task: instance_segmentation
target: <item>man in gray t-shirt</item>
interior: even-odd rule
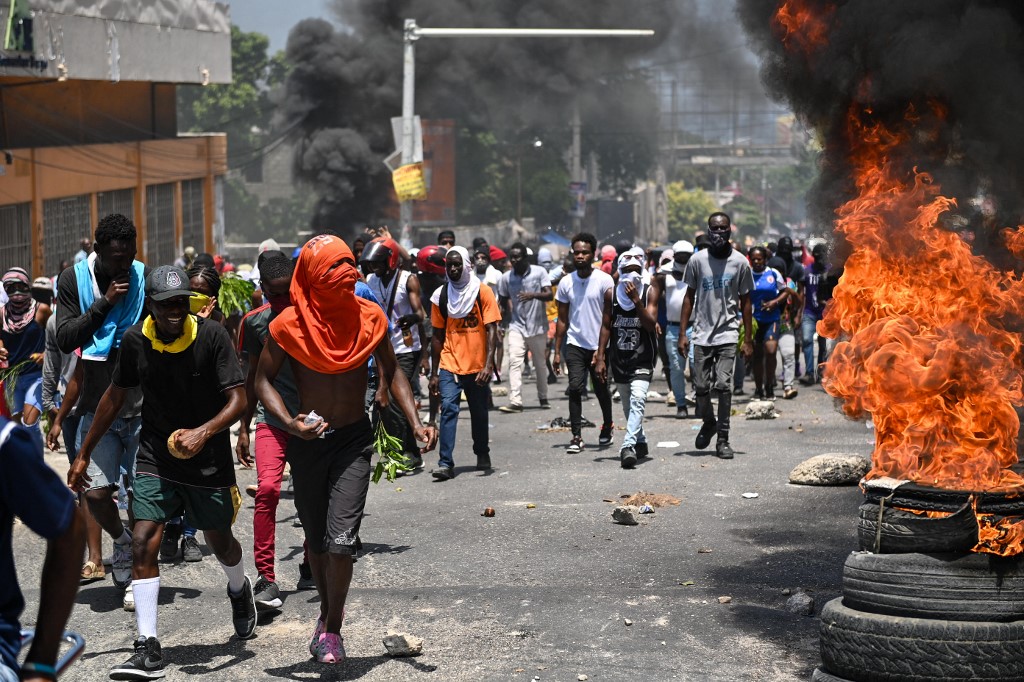
[[[733,249],[730,241],[731,221],[727,214],[718,212],[709,216],[708,229],[711,247],[694,255],[687,264],[683,279],[688,288],[682,307],[680,328],[685,329],[693,315],[694,379],[698,416],[704,421],[694,443],[698,449],[706,448],[717,431],[716,452],[721,459],[732,459],[733,451],[729,444],[732,381],[742,313],[744,335],[742,352],[748,359],[752,354],[752,308],[749,294],[753,287],[752,270],[746,258]],[[686,358],[689,342],[685,334],[680,334],[678,348],[681,356]],[[718,392],[718,417],[716,421],[711,402],[711,391]]]
[[[539,402],[542,408],[548,408],[546,350],[548,323],[545,304],[553,299],[550,278],[545,268],[528,263],[526,247],[518,242],[511,246],[508,253],[511,269],[502,274],[497,286],[497,291],[502,308],[510,310],[508,335],[509,353],[509,376],[510,380],[509,405],[500,407],[499,411],[514,413],[522,412],[522,374],[528,350],[532,355],[537,372],[537,390]]]

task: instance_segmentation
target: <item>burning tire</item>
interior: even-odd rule
[[[843,577],[843,604],[851,608],[871,613],[906,617],[966,621],[990,621],[1005,622],[1024,619],[1024,566],[1017,558],[1004,558],[978,554],[958,555],[892,554],[886,555],[859,552],[850,554],[845,563]]]
[[[969,504],[965,504],[949,517],[933,518],[887,507],[882,509],[881,529],[879,534],[879,504],[862,504],[859,510],[858,535],[860,549],[880,553],[904,553],[909,552],[932,553],[965,553],[978,544],[978,525],[976,517]]]
[[[860,612],[843,605],[841,597],[827,603],[821,614],[821,654],[825,669],[833,674],[862,682],[918,681],[945,682],[976,680],[1007,682],[1018,682],[1024,678],[1024,623],[988,623],[910,618]]]
[[[956,512],[973,499],[977,500],[977,513],[992,514],[1003,516],[1024,516],[1024,497],[990,492],[971,492],[934,488],[911,483],[906,483],[892,490],[874,487],[869,484],[865,487],[865,498],[868,503],[876,505],[883,498],[887,498],[891,494],[891,500],[886,501],[886,506],[909,508],[925,511]]]

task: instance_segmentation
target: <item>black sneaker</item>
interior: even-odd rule
[[[305,590],[316,589],[316,586],[309,563],[303,561],[299,566],[299,578],[296,585],[296,590]]]
[[[545,410],[550,409],[550,405],[548,399],[540,399],[539,402],[540,408]]]
[[[741,387],[736,387],[733,391],[733,395],[736,396],[740,396],[745,395],[745,390]]]
[[[202,561],[203,555],[198,542],[194,536],[187,535],[182,538],[181,547],[182,555],[185,562],[197,562]]]
[[[689,412],[688,407],[684,405],[685,406],[677,407],[676,414],[676,419],[687,419],[689,416]]]
[[[649,448],[648,443],[645,441],[636,443],[635,448],[634,448],[638,459],[646,458],[649,457]]]
[[[716,455],[722,459],[731,459],[734,457],[734,453],[727,439],[720,438],[717,442],[716,447]]]
[[[768,386],[765,391],[765,399],[769,401],[775,401],[776,397],[774,393],[774,386]]]
[[[440,467],[430,472],[433,478],[438,481],[446,481],[454,479],[454,471],[452,467]]]
[[[123,663],[115,666],[110,670],[109,678],[113,680],[147,680],[163,678],[165,676],[164,661],[158,640],[154,637],[147,638],[139,637],[134,643],[134,654]]]
[[[258,608],[269,609],[276,609],[281,607],[283,602],[280,597],[280,591],[276,582],[266,580],[263,576],[259,576],[257,581],[253,588],[255,603]]]
[[[558,377],[554,374],[553,370],[549,370],[547,378],[547,384],[549,385],[558,384]]]
[[[255,598],[251,581],[246,577],[240,594],[233,597],[228,589],[228,594],[231,604],[233,625],[237,636],[241,639],[247,639],[253,636],[256,625],[257,618]]]
[[[613,439],[613,424],[606,424],[601,427],[598,443],[603,446],[611,444]]]
[[[492,469],[491,461],[488,453],[488,455],[477,456],[476,471],[488,471]]]
[[[581,436],[574,436],[571,440],[566,450],[566,454],[577,454],[581,452],[584,448],[584,444]]]
[[[716,431],[716,422],[711,421],[709,422],[704,422],[695,439],[695,447],[699,450],[707,449]]]
[[[757,388],[753,395],[753,400],[765,400],[765,394],[763,389]]]
[[[417,453],[413,453],[407,456],[411,463],[411,470],[422,469],[424,464],[423,459],[421,455]]]
[[[625,447],[620,452],[620,461],[622,469],[632,469],[635,467],[637,460],[637,453],[633,447]]]
[[[181,538],[182,530],[180,524],[167,524],[165,526],[159,552],[159,558],[163,560],[172,560],[176,558],[179,550],[179,542]]]

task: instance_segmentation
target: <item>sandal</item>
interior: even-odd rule
[[[81,582],[86,583],[105,579],[106,574],[104,565],[101,562],[98,567],[93,561],[88,561],[83,565],[81,573]]]

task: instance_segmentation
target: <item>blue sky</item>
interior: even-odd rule
[[[231,21],[245,31],[255,31],[269,36],[271,53],[284,49],[290,29],[300,20],[311,17],[320,17],[329,18],[326,0],[240,0],[230,3]]]

